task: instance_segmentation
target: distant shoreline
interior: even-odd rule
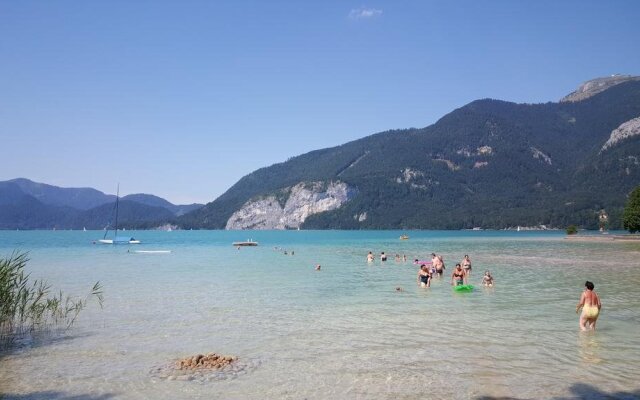
[[[569,235],[564,238],[566,239],[578,241],[583,241],[604,242],[615,241],[622,242],[620,241],[629,242],[640,242],[640,235],[633,235],[628,235]]]

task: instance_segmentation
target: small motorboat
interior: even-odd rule
[[[401,240],[408,240],[409,238],[409,236],[407,235],[402,235],[398,238]]]
[[[251,239],[250,240],[237,242],[233,242],[232,245],[235,247],[255,246],[258,246],[258,242],[256,242]]]

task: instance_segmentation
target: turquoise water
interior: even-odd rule
[[[22,399],[67,397],[141,399],[211,398],[252,399],[319,399],[334,398],[469,399],[491,397],[542,398],[599,398],[605,394],[617,398],[636,398],[640,393],[640,296],[636,295],[640,282],[640,243],[566,241],[561,232],[410,231],[410,240],[398,241],[401,231],[268,231],[250,232],[218,231],[128,232],[144,243],[137,246],[92,245],[102,232],[55,231],[0,232],[0,255],[7,255],[16,248],[31,252],[28,268],[34,278],[41,278],[71,294],[85,294],[98,279],[106,291],[104,309],[92,306],[81,314],[75,326],[66,333],[36,338],[0,358],[0,393]],[[471,282],[479,287],[473,293],[453,293],[447,279],[436,280],[428,290],[416,286],[417,268],[410,262],[395,262],[394,254],[426,260],[431,252],[443,254],[449,275],[455,263],[468,253],[473,263]],[[187,377],[172,373],[166,365],[181,357],[210,352],[237,355],[241,363],[235,371]],[[575,307],[586,279],[593,281],[604,305],[597,332],[579,333]],[[495,288],[482,288],[479,284],[485,269],[491,270],[496,280]],[[390,261],[366,263],[367,251],[388,253]],[[235,249],[230,242],[250,239],[260,242],[260,247]],[[136,254],[127,250],[171,250],[171,254]]]

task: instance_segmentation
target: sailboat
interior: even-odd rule
[[[119,185],[118,183],[117,191],[115,209],[115,220],[114,237],[111,239],[106,239],[109,232],[108,226],[106,229],[104,234],[103,239],[98,240],[99,243],[106,244],[140,244],[141,242],[132,237],[121,236],[117,236],[118,230],[118,217],[119,195]]]

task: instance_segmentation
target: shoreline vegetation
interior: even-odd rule
[[[0,351],[8,348],[17,339],[22,338],[30,334],[49,331],[53,328],[61,328],[65,330],[71,328],[81,311],[87,306],[90,299],[95,298],[102,309],[103,303],[103,291],[100,282],[96,282],[89,293],[83,298],[73,297],[60,291],[54,295],[50,285],[44,280],[33,280],[24,270],[29,260],[28,253],[14,251],[10,256],[0,259]]]

